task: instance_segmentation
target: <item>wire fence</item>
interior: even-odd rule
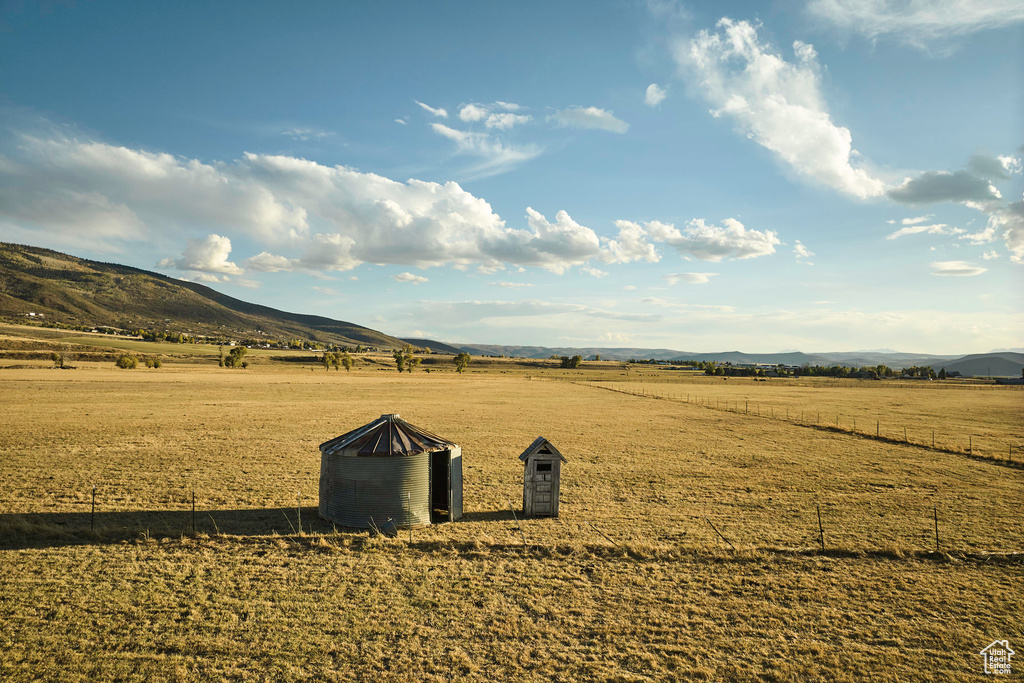
[[[779,420],[798,426],[848,434],[857,437],[963,455],[1024,470],[1024,446],[1018,438],[965,433],[952,434],[933,428],[908,427],[896,421],[884,420],[879,416],[859,416],[834,412],[824,412],[819,408],[795,408],[746,399],[725,398],[681,391],[677,392],[630,386],[615,382],[577,380],[572,380],[576,384],[634,396],[679,402],[711,410],[722,411],[762,419]]]

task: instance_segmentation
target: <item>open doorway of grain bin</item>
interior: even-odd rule
[[[461,449],[456,446],[448,450],[431,452],[430,471],[431,503],[432,507],[431,522],[436,523],[456,520],[462,517],[463,512],[462,493],[462,466]]]

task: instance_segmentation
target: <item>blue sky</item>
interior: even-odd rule
[[[291,311],[331,316],[398,335],[477,343],[660,347],[691,351],[832,351],[879,348],[953,354],[1024,346],[1024,181],[1024,1],[781,0],[776,2],[343,3],[157,2],[4,3],[0,12],[0,240],[32,244],[199,281],[239,298]]]

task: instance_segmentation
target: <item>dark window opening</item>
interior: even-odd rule
[[[537,462],[536,465],[536,471],[541,472],[550,472],[552,469],[552,463],[548,462]]]

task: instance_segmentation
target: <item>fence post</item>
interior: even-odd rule
[[[816,504],[817,515],[819,526],[819,536],[821,551],[823,553],[825,552],[824,535],[823,528],[820,511],[820,505]]]

